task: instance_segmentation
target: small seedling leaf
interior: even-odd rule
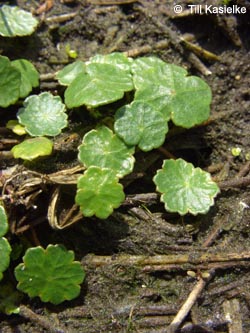
[[[2,280],[3,276],[2,272],[3,272],[8,268],[10,260],[10,256],[11,248],[9,243],[6,238],[2,237],[0,237],[0,280]],[[1,204],[0,207],[0,236],[4,236],[8,229],[8,225],[7,216],[4,208]]]
[[[1,56],[0,57],[0,106],[4,107],[8,107],[9,105],[13,104],[18,100],[20,92],[21,76],[20,71],[15,68],[11,65],[11,63],[7,57]]]
[[[53,96],[51,93],[45,92],[38,95],[32,95],[26,98],[24,102],[24,107],[19,110],[17,116],[20,123],[25,126],[26,131],[32,136],[55,136],[60,134],[61,130],[67,126],[67,115],[65,112],[65,106],[62,102],[60,96]]]
[[[59,82],[62,86],[63,85],[67,86],[71,84],[76,77],[80,74],[85,74],[85,63],[79,60],[80,61],[75,61],[75,62],[66,66],[56,74],[56,78]]]
[[[66,300],[71,300],[77,297],[80,292],[80,284],[84,281],[85,274],[81,266],[80,262],[74,261],[74,255],[73,251],[68,251],[64,248],[58,245],[49,245],[45,250],[40,246],[28,249],[23,258],[23,263],[19,264],[15,269],[15,276],[18,281],[17,288],[32,297],[38,296],[44,302],[50,302],[54,304],[58,304]]]
[[[106,168],[92,167],[87,169],[84,175],[79,178],[78,181],[77,188],[78,188],[75,200],[79,206],[84,216],[91,216],[95,215],[101,219],[106,219],[113,211],[113,209],[119,207],[122,202],[125,198],[122,185],[118,183],[118,178],[115,173],[111,170]]]
[[[171,119],[176,125],[189,128],[208,119],[210,110],[211,96],[211,91],[208,85],[198,77],[192,76],[187,77],[187,71],[180,67],[172,64],[168,64],[154,57],[147,58],[140,58],[134,61],[132,68],[134,83],[136,89],[135,100],[147,102],[163,114],[166,120]]]
[[[168,130],[167,122],[161,112],[156,111],[151,105],[143,102],[136,102],[136,101],[121,108],[116,112],[115,119],[116,119],[114,127],[117,135],[123,139],[127,145],[138,145],[140,149],[144,151],[148,151],[158,147],[162,145],[165,139],[165,136]]]
[[[11,129],[13,132],[14,133],[21,136],[27,134],[26,130],[25,130],[24,126],[23,126],[16,120],[9,120],[6,125],[6,128]]]
[[[38,20],[33,17],[32,14],[16,6],[3,5],[0,9],[0,35],[7,37],[24,36],[32,34],[36,28],[38,24]]]
[[[40,156],[46,156],[51,154],[52,153],[53,145],[52,141],[44,137],[38,137],[34,138],[28,139],[19,144],[14,146],[11,150],[13,154],[14,158],[20,158],[24,160],[28,160],[30,161]]]
[[[134,151],[134,147],[130,147],[125,144],[123,140],[122,140],[107,127],[103,126],[96,130],[92,130],[87,133],[84,137],[82,143],[79,147],[79,152],[78,159],[83,163],[85,167],[96,166],[103,168],[108,168],[114,171],[118,177],[122,177],[131,172],[132,172],[135,161],[133,155]]]
[[[70,108],[86,105],[91,107],[95,107],[113,102],[122,98],[124,94],[124,92],[132,90],[134,88],[131,75],[128,71],[111,64],[103,63],[96,63],[94,62],[86,65],[86,73],[78,75],[68,87],[65,92],[65,103]]]
[[[164,202],[166,210],[172,212],[177,212],[181,215],[189,213],[196,215],[199,213],[205,213],[209,210],[210,206],[214,204],[214,197],[219,193],[219,189],[216,183],[212,181],[210,174],[204,171],[199,168],[195,168],[191,163],[188,163],[181,159],[175,160],[165,160],[163,164],[163,168],[159,170],[153,179],[157,187],[157,191],[162,192],[161,201]]]
[[[24,59],[19,59],[11,62],[11,65],[15,68],[20,71],[21,75],[20,96],[20,97],[24,98],[25,97],[32,91],[33,87],[37,87],[39,84],[39,74],[36,69],[32,63]]]

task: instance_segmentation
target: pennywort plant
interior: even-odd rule
[[[135,163],[134,152],[138,148],[145,152],[160,147],[164,142],[167,134],[170,121],[174,124],[188,129],[208,119],[210,110],[211,96],[211,91],[208,85],[201,79],[195,76],[189,76],[186,70],[178,66],[166,63],[155,57],[128,58],[123,53],[113,53],[108,55],[97,55],[85,62],[78,60],[66,66],[55,75],[60,84],[66,87],[64,95],[65,105],[58,96],[54,96],[47,92],[27,97],[24,102],[24,107],[19,110],[17,116],[19,122],[30,136],[36,137],[51,136],[57,136],[67,125],[67,118],[66,109],[81,108],[82,112],[87,112],[100,109],[102,105],[109,105],[112,110],[115,101],[119,101],[120,107],[114,111],[113,127],[109,128],[103,125],[91,130],[84,135],[82,143],[78,148],[79,152],[78,157],[86,169],[84,175],[78,179],[76,201],[85,217],[95,215],[100,218],[107,218],[120,204],[125,196],[121,194],[122,187],[117,182],[126,175],[132,172]],[[195,214],[206,213],[214,202],[214,198],[219,191],[218,187],[211,179],[210,174],[180,159],[179,160],[164,161],[162,169],[157,172],[153,180],[167,211],[176,212],[182,215],[189,213]],[[35,151],[36,140],[32,139],[13,148],[14,156],[26,159],[32,159],[39,154],[25,155],[26,144],[30,144],[30,150]],[[114,190],[114,185],[119,194],[116,200],[106,194]],[[41,151],[40,155],[51,154],[51,146],[47,141],[47,152]],[[108,169],[110,174],[108,178]]]
[[[112,130],[104,126],[92,130],[85,135],[79,149],[79,160],[87,169],[83,177],[78,180],[76,201],[85,216],[95,215],[101,218],[106,218],[107,214],[99,203],[102,197],[104,207],[110,199],[110,207],[116,207],[117,203],[112,205],[112,199],[107,196],[100,196],[97,183],[102,183],[101,193],[112,192],[112,186],[102,180],[102,170],[110,169],[110,174],[114,173],[120,178],[132,171],[134,163],[133,153],[137,147],[146,152],[159,147],[164,143],[168,130],[168,124],[171,120],[175,125],[190,128],[208,119],[210,111],[211,91],[208,85],[201,79],[195,76],[188,76],[186,70],[178,66],[166,63],[155,57],[144,57],[133,60],[120,53],[114,53],[106,56],[97,55],[86,62],[77,61],[67,66],[56,74],[59,82],[67,87],[65,91],[65,102],[68,108],[73,108],[85,105],[89,109],[96,109],[101,106],[120,100],[129,92],[135,96],[132,100],[114,111],[114,125]],[[166,210],[183,215],[187,213],[197,214],[207,212],[209,208],[214,202],[214,198],[219,191],[218,187],[211,179],[210,175],[189,163],[179,160],[164,161],[162,170],[159,170],[153,180],[158,191],[162,193],[161,198],[165,205]],[[94,192],[90,185],[92,180],[94,185]],[[95,177],[91,174],[95,166]]]
[[[82,114],[82,119],[86,113],[105,115],[105,109],[113,116],[109,126],[102,123],[86,131],[78,148],[78,160],[84,167],[84,173],[78,178],[75,196],[75,202],[84,216],[105,219],[125,200],[125,193],[120,180],[133,171],[136,151],[140,150],[146,153],[163,145],[167,136],[170,123],[188,129],[207,120],[210,112],[211,91],[206,82],[195,76],[189,76],[186,70],[178,66],[167,63],[155,57],[128,58],[123,53],[114,53],[107,55],[97,55],[85,62],[78,60],[66,66],[55,74],[59,84],[65,87],[64,99],[47,92],[29,95],[33,87],[37,87],[39,76],[33,65],[25,60],[11,61],[6,57],[0,55],[0,107],[6,107],[24,97],[23,106],[17,111],[17,120],[9,122],[7,126],[18,134],[26,135],[24,141],[12,148],[13,157],[25,160],[33,160],[53,153],[53,138],[57,137],[68,125],[68,108]],[[15,275],[18,282],[17,288],[32,297],[39,296],[43,301],[58,304],[65,300],[71,300],[79,294],[80,289],[79,285],[83,281],[85,274],[79,262],[74,261],[74,254],[61,246],[49,244],[46,249],[39,247],[29,248],[24,255],[23,260],[15,269]],[[214,203],[214,199],[219,191],[217,184],[212,181],[210,174],[179,158],[164,161],[161,169],[156,171],[153,181],[166,210],[184,215],[188,213],[195,215],[207,212]],[[9,264],[11,247],[5,236],[7,229],[7,219],[4,208],[0,206],[0,280]]]
[[[80,285],[83,281],[85,277],[85,273],[80,263],[74,260],[74,255],[73,251],[67,251],[63,246],[49,244],[45,250],[40,246],[28,248],[24,255],[23,260],[15,269],[15,276],[18,282],[17,289],[27,294],[31,297],[39,296],[42,301],[58,304],[66,300],[71,300],[78,296],[80,292]],[[10,261],[11,247],[8,241],[4,236],[7,232],[8,226],[7,216],[3,206],[0,204],[0,249],[1,253],[0,260],[0,282],[3,278],[3,272],[8,268]],[[20,295],[10,288],[10,284],[3,284],[1,287],[0,297],[0,310],[8,314],[14,313],[18,313],[18,308],[14,305]],[[8,301],[6,302],[6,289],[9,290]],[[1,300],[4,295],[5,301]]]

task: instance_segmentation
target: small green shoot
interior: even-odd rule
[[[4,208],[1,204],[0,207],[0,255],[0,280],[2,280],[3,276],[3,272],[8,268],[10,260],[10,256],[11,248],[9,243],[5,237],[3,237],[6,233],[8,229],[8,225],[7,216]]]
[[[231,152],[232,156],[236,157],[240,156],[240,155],[242,151],[243,150],[239,147],[233,147],[231,150]]]
[[[14,133],[20,136],[27,134],[26,130],[25,130],[24,126],[23,126],[16,120],[9,120],[6,125],[6,128],[11,129],[13,132]]]
[[[78,55],[77,51],[71,48],[69,44],[66,44],[65,49],[66,52],[69,58],[75,59],[79,56]]]
[[[166,210],[172,212],[178,212],[181,216],[189,213],[196,215],[199,213],[207,213],[211,205],[214,205],[214,197],[219,193],[219,189],[216,183],[212,181],[210,174],[204,171],[199,168],[195,168],[191,163],[188,163],[181,159],[175,160],[165,160],[162,169],[157,171],[157,173],[153,179],[157,187],[157,191],[162,192],[161,200],[165,205]]]
[[[19,109],[17,116],[20,123],[25,126],[26,131],[32,136],[55,136],[61,133],[61,130],[68,125],[67,119],[67,115],[65,112],[65,106],[62,102],[60,96],[53,96],[51,93],[45,92],[38,95],[32,95],[25,99],[23,108]]]
[[[6,37],[24,36],[32,34],[36,28],[38,24],[38,20],[33,17],[32,14],[16,6],[3,5],[0,9],[0,35]]]
[[[59,304],[66,300],[71,300],[77,297],[80,292],[80,284],[84,281],[85,274],[81,266],[80,262],[74,261],[74,253],[71,251],[67,251],[65,248],[58,245],[49,245],[45,250],[40,246],[28,249],[23,258],[23,263],[19,264],[15,269],[15,275],[18,282],[17,288],[22,291],[28,294],[31,298],[37,296],[44,302],[50,302],[54,304]]]
[[[96,166],[103,168],[108,168],[114,171],[118,177],[122,177],[132,172],[135,160],[133,156],[134,151],[134,147],[128,146],[115,134],[106,126],[103,126],[97,129],[89,131],[84,137],[82,143],[79,147],[79,152],[78,159],[83,163],[85,167]]]
[[[114,171],[108,169],[96,167],[89,167],[83,176],[78,179],[76,199],[76,203],[79,205],[83,215],[88,217],[95,215],[101,219],[105,219],[112,213],[114,208],[118,208],[122,202],[125,198],[122,185],[118,183],[119,180]]]
[[[31,138],[23,141],[23,142],[19,144],[14,146],[11,150],[13,154],[14,158],[21,158],[21,159],[30,161],[36,159],[37,157],[50,155],[51,154],[53,149],[53,145],[52,141],[47,138],[43,137],[34,137],[36,138]]]

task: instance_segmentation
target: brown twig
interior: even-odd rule
[[[228,180],[220,182],[218,182],[218,185],[222,190],[230,188],[236,188],[250,185],[250,176],[247,177],[235,178]]]
[[[24,305],[21,305],[19,309],[19,315],[27,319],[33,323],[47,330],[47,332],[52,333],[65,333],[68,331],[64,328],[56,327],[53,320],[48,319],[43,316],[37,314],[30,309]]]
[[[167,331],[168,333],[172,333],[176,332],[176,331],[182,323],[185,318],[189,312],[199,296],[204,288],[206,284],[206,280],[204,280],[201,278],[197,283],[180,309],[178,313],[175,317],[174,319],[169,326]]]
[[[247,260],[248,262],[250,259],[250,251],[238,253],[226,253],[222,252],[210,253],[205,252],[201,253],[170,255],[157,255],[153,256],[139,255],[129,255],[107,256],[100,256],[88,255],[84,260],[84,264],[95,267],[107,265],[130,266],[144,267],[150,265],[153,267],[158,266],[162,266],[166,267],[169,265],[176,265],[182,267],[186,270],[187,268],[186,264],[196,265],[201,264],[215,263],[232,262],[232,261],[239,262]]]

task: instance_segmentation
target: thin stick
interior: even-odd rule
[[[172,322],[171,323],[168,328],[167,333],[172,333],[176,332],[176,331],[183,321],[189,312],[199,296],[204,288],[206,284],[206,281],[201,278],[195,286],[182,306]]]

